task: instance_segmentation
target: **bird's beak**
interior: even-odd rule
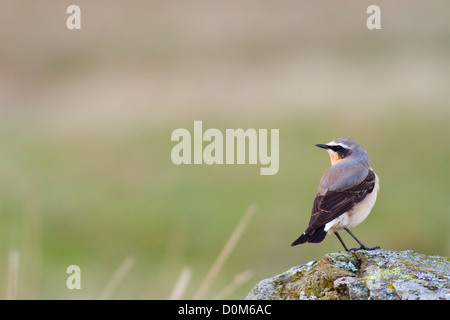
[[[329,147],[325,144],[316,144],[315,146],[325,149],[329,149]]]

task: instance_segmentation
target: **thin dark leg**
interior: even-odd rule
[[[373,247],[366,247],[363,243],[359,241],[356,237],[349,229],[345,228],[343,229],[348,232],[358,243],[361,247],[359,248],[353,248],[349,250],[354,250],[354,251],[362,249],[367,250],[375,250],[380,248],[379,246]]]
[[[349,251],[345,244],[338,233],[339,232],[334,232],[334,233],[337,237],[343,246],[346,251]]]

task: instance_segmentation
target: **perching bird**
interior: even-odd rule
[[[368,216],[376,200],[379,187],[379,179],[370,166],[368,153],[357,143],[349,139],[340,138],[325,144],[316,144],[316,146],[327,150],[330,156],[332,165],[325,173],[319,183],[318,192],[314,201],[309,226],[301,236],[290,245],[295,246],[306,242],[315,243],[321,242],[330,231],[334,232],[346,251],[350,251],[337,232],[346,230],[361,246],[350,250],[374,250],[380,247],[368,248],[348,229],[358,225]]]

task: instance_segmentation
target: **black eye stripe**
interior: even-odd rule
[[[336,152],[338,152],[344,150],[344,148],[342,146],[338,145],[334,146],[330,146],[329,148]]]

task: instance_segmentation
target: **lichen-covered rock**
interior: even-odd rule
[[[410,250],[401,252],[377,249],[372,251],[340,252],[327,254],[323,259],[317,262],[313,261],[306,264],[294,267],[279,275],[263,280],[256,285],[247,296],[247,300],[270,299],[282,300],[297,299],[301,300],[322,299],[353,300],[381,299],[386,300],[399,300],[424,299],[429,300],[450,299],[450,262],[448,257],[422,255]]]

